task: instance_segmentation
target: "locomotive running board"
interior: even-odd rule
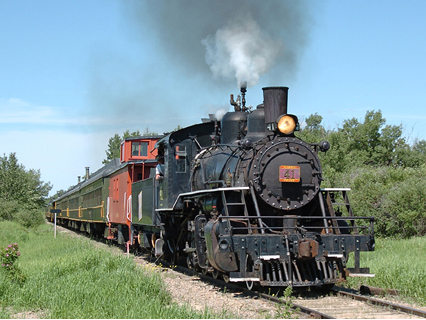
[[[192,196],[199,195],[205,193],[219,192],[226,191],[234,191],[249,190],[249,187],[225,187],[221,188],[211,189],[206,189],[188,192],[179,194],[172,208],[166,209],[157,209],[154,211],[161,211],[174,210],[181,197]]]
[[[351,273],[347,276],[352,277],[364,277],[371,278],[375,277],[375,274],[371,274],[355,273]]]
[[[230,272],[229,277],[229,281],[232,282],[253,281],[258,282],[261,280],[254,272]]]
[[[263,260],[276,260],[281,258],[280,255],[260,255],[260,259]]]
[[[366,277],[371,278],[375,277],[375,274],[373,274],[369,273],[370,269],[368,268],[357,268],[360,270],[356,270],[355,268],[345,268],[345,272],[347,277]]]

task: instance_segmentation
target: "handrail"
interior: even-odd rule
[[[72,212],[78,212],[78,217],[81,218],[82,216],[82,212],[85,211],[92,209],[101,209],[101,218],[103,218],[105,217],[104,212],[104,202],[103,200],[101,205],[100,205],[89,207],[81,207],[81,206],[77,209],[69,209],[69,206],[67,209],[67,217],[69,217],[69,213]]]
[[[263,219],[322,219],[325,217],[321,216],[290,216],[292,217],[286,216],[262,216]],[[352,216],[354,217],[338,216],[335,217],[327,216],[327,219],[344,220],[372,220],[376,219],[373,216],[369,217],[360,217]],[[258,217],[256,216],[222,216],[222,215],[218,217],[224,219],[255,219]]]
[[[280,231],[289,230],[297,230],[295,229],[310,231],[322,230],[326,228],[330,230],[336,230],[335,234],[339,234],[343,230],[354,230],[354,227],[350,225],[346,226],[333,225],[333,226],[327,224],[327,228],[323,225],[292,226],[286,228],[284,225],[276,226],[270,226],[263,223],[258,226],[249,225],[251,226],[232,226],[232,230],[260,230],[262,234],[266,228],[272,232],[277,233],[276,229]],[[357,230],[367,231],[369,235],[373,235],[374,233],[373,227],[374,217],[345,217],[337,216],[335,217],[327,216],[326,219],[331,220],[335,222],[339,220],[350,221],[360,220],[369,221],[369,225],[361,226],[356,226]],[[262,216],[262,222],[265,219],[278,219],[283,221],[292,219],[296,220],[300,220],[323,221],[325,216]],[[232,220],[246,221],[250,219],[256,220],[259,216],[228,216],[220,215],[217,219],[229,221]],[[352,235],[357,235],[357,233],[353,233]]]
[[[95,206],[91,207],[80,207],[77,209],[69,209],[70,212],[78,211],[80,210],[85,211],[89,209],[96,209],[100,208],[103,209],[104,207],[103,203],[102,205]]]

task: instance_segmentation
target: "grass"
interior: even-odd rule
[[[19,312],[34,311],[46,318],[221,318],[230,318],[229,314],[215,314],[206,309],[205,313],[197,313],[187,306],[179,306],[173,303],[158,272],[136,267],[133,260],[96,247],[89,239],[72,237],[60,233],[54,241],[52,228],[46,225],[30,230],[24,228],[17,223],[2,221],[0,225],[0,247],[5,247],[11,243],[18,243],[21,255],[16,264],[27,279],[23,284],[13,282],[0,271],[0,318],[7,318]],[[419,304],[426,305],[426,269],[424,265],[426,254],[426,238],[417,237],[406,240],[384,239],[376,239],[376,252],[361,253],[361,267],[370,267],[370,272],[376,274],[376,278],[350,278],[347,285],[358,289],[361,284],[399,290],[401,296],[414,299]]]
[[[389,289],[397,289],[401,297],[412,298],[418,303],[424,306],[426,305],[426,269],[425,265],[426,253],[426,238],[414,237],[414,238],[402,240],[392,239],[376,239],[376,252],[361,253],[361,267],[369,267],[371,273],[375,274],[375,278],[353,278],[349,279],[348,283],[352,288],[357,288],[361,285],[366,285]]]
[[[202,313],[196,313],[187,306],[179,306],[173,303],[158,272],[150,272],[136,266],[133,260],[96,247],[88,239],[71,237],[60,234],[54,240],[51,227],[45,225],[35,230],[27,230],[14,223],[8,222],[0,222],[0,243],[3,247],[14,242],[18,243],[21,255],[16,265],[26,277],[26,281],[22,284],[11,281],[4,273],[0,271],[0,318],[6,318],[20,311],[39,311],[42,317],[51,318],[213,318],[219,316],[208,311]]]

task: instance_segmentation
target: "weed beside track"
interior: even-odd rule
[[[186,306],[180,306],[173,304],[160,275],[137,267],[133,260],[98,248],[88,238],[72,238],[59,234],[54,240],[51,226],[44,225],[37,229],[29,231],[21,228],[16,224],[8,222],[0,222],[0,242],[2,246],[11,242],[18,242],[21,254],[16,264],[26,277],[25,283],[11,282],[4,272],[0,272],[0,294],[1,318],[7,318],[21,312],[33,311],[41,317],[54,318],[205,318],[216,316],[195,312]]]

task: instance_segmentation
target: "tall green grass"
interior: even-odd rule
[[[406,240],[386,239],[376,239],[376,251],[361,254],[361,267],[370,267],[370,272],[375,274],[375,278],[359,278],[349,279],[348,284],[355,288],[363,284],[388,289],[397,289],[402,297],[413,298],[422,305],[426,305],[426,238],[422,237],[414,237]]]
[[[5,317],[10,313],[21,311],[40,310],[43,317],[60,318],[195,318],[218,317],[208,312],[202,314],[193,312],[190,308],[178,306],[172,303],[158,272],[150,272],[136,266],[133,260],[96,247],[88,239],[72,237],[60,234],[54,240],[51,228],[44,226],[30,232],[24,229],[17,224],[9,222],[0,222],[0,245],[7,245],[13,242],[18,242],[21,255],[18,260],[17,265],[26,276],[26,280],[23,284],[13,283],[5,276],[4,272],[0,272],[0,301],[1,309],[0,316]]]

